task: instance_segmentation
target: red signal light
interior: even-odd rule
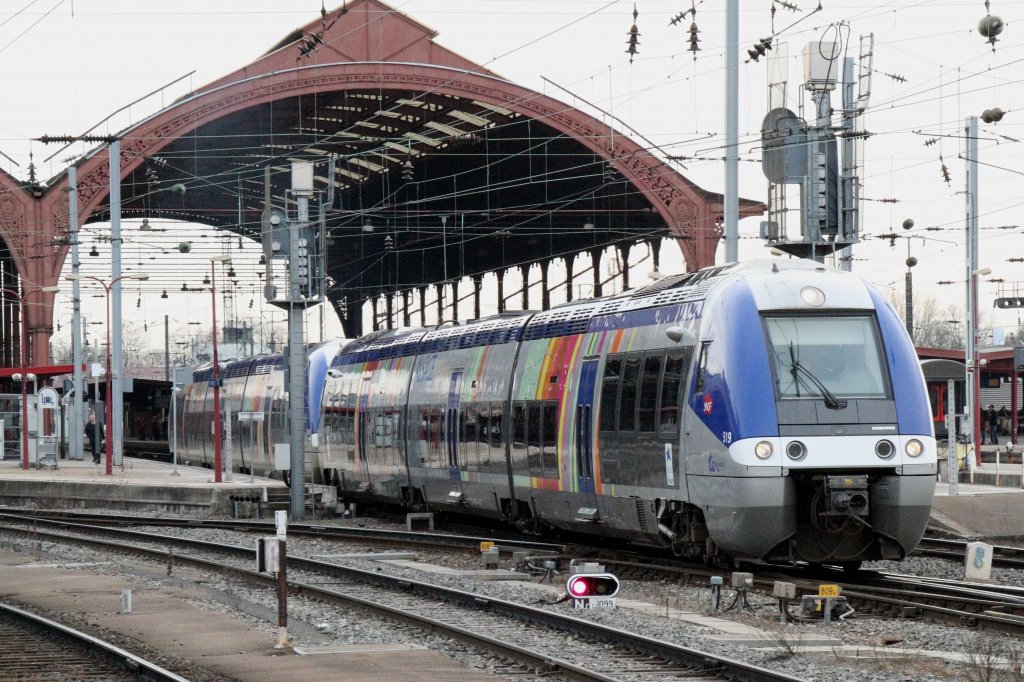
[[[570,577],[567,582],[567,591],[570,596],[575,598],[594,597],[613,597],[618,593],[620,586],[618,579],[612,574],[581,574]]]

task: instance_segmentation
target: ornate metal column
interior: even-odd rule
[[[482,276],[481,274],[476,274],[472,276],[472,280],[474,289],[473,295],[474,305],[474,319],[481,319],[481,302]]]
[[[522,277],[521,302],[523,310],[529,310],[529,272],[531,264],[520,265]]]
[[[494,271],[497,279],[497,312],[500,314],[505,312],[504,278],[506,273],[506,269],[501,268]]]
[[[570,302],[573,301],[573,285],[574,273],[573,269],[574,265],[575,254],[571,254],[564,257],[566,276],[566,302]]]
[[[452,281],[451,285],[452,293],[452,304],[451,302],[452,319],[457,321],[459,320],[458,311],[459,295],[458,291],[459,287],[459,282],[457,279]]]
[[[548,285],[548,273],[550,262],[549,260],[545,259],[539,262],[541,273],[541,304],[542,310],[549,310],[551,306],[550,303],[550,293]]]
[[[590,250],[592,262],[593,280],[593,297],[598,298],[603,295],[600,269],[603,252],[602,248],[595,248]]]
[[[427,285],[422,285],[418,287],[420,298],[420,327],[426,327],[427,289]]]
[[[629,254],[633,243],[627,242],[621,244],[617,247],[620,253],[623,262],[622,275],[622,290],[625,291],[629,290],[630,286],[629,273]]]

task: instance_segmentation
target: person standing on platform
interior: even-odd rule
[[[985,418],[991,445],[998,445],[998,424],[997,413],[993,404],[989,404],[986,409]]]
[[[100,463],[100,454],[102,450],[102,444],[104,436],[102,424],[96,421],[95,413],[91,412],[89,416],[89,420],[85,427],[85,433],[89,442],[89,450],[92,455],[93,462],[97,464]]]

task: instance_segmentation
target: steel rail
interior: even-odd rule
[[[469,549],[478,549],[481,542],[494,542],[500,551],[524,550],[554,554],[566,553],[567,545],[516,539],[479,536],[439,534],[409,531],[316,524],[291,524],[287,527],[289,534],[309,536],[385,542],[410,545],[453,547]],[[0,516],[22,517],[121,526],[144,526],[198,528],[208,528],[273,534],[275,530],[274,522],[268,521],[228,520],[212,519],[181,519],[138,516],[119,516],[73,512],[24,510],[0,507]]]
[[[801,682],[800,678],[734,659],[678,645],[581,619],[470,592],[354,568],[307,559],[288,557],[288,568],[317,572],[438,599],[500,614],[605,642],[630,650],[658,657],[666,661],[737,682]],[[551,667],[576,680],[613,680],[599,672],[587,670],[570,662],[535,653],[515,644],[491,641],[490,637],[354,596],[289,579],[289,590],[327,601],[337,601],[385,612],[394,617],[493,651],[495,647],[503,647],[506,655],[522,663]],[[36,522],[81,532],[93,532],[152,542],[168,542],[255,559],[257,551],[236,546],[58,521],[24,518],[28,522]],[[80,543],[108,550],[145,555],[164,560],[166,551],[80,536],[67,536],[40,530],[2,526],[0,530],[7,530],[27,536],[46,537],[59,541]],[[269,586],[277,585],[275,577],[197,557],[174,555],[174,561],[233,576]]]
[[[141,679],[151,682],[189,682],[189,680],[101,639],[74,629],[70,627],[8,604],[0,603],[0,618],[20,623],[34,630],[43,632],[48,636],[56,638],[82,649],[86,650],[111,664]]]

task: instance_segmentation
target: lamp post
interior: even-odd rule
[[[177,441],[177,397],[181,392],[182,388],[172,384],[171,392],[172,412],[171,437],[173,461],[173,466],[171,476],[180,476],[177,467],[177,454],[178,450]]]
[[[29,380],[27,370],[28,352],[27,347],[28,343],[27,324],[25,313],[25,306],[26,298],[32,293],[40,291],[51,293],[58,291],[59,287],[52,286],[35,289],[21,294],[14,290],[5,288],[0,289],[3,293],[10,294],[18,300],[21,327],[20,354],[20,373],[22,418],[21,423],[22,449],[22,469],[29,470],[28,423],[28,416],[26,384]]]
[[[220,398],[220,383],[217,341],[216,300],[216,276],[215,269],[216,263],[230,262],[230,256],[225,255],[211,256],[211,283],[213,334],[212,354],[213,368],[212,374],[214,421],[214,451],[215,483],[222,483],[223,454],[222,449],[222,432]]]
[[[110,296],[113,286],[123,279],[148,280],[150,275],[139,272],[122,275],[111,280],[109,284],[96,276],[75,274],[67,275],[65,279],[73,281],[86,279],[94,281],[104,288],[106,297],[107,337],[106,364],[106,372],[105,423],[104,430],[106,441],[106,450],[105,475],[112,475],[113,455],[113,435],[112,431],[113,415],[112,407],[111,344],[111,315]]]
[[[981,452],[980,387],[980,368],[978,347],[977,316],[977,277],[991,274],[991,268],[981,268],[970,271],[968,281],[967,341],[966,358],[966,363],[969,373],[967,391],[967,411],[969,415],[971,440],[975,448],[976,463],[981,464]]]

